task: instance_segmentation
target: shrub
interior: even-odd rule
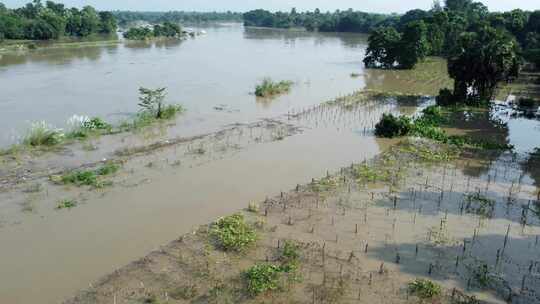
[[[444,88],[439,91],[439,95],[436,97],[436,101],[437,105],[442,106],[450,106],[455,105],[457,104],[457,100],[454,95],[452,91],[450,89]]]
[[[255,91],[255,95],[259,97],[268,97],[289,92],[293,82],[289,81],[285,81],[275,82],[269,78],[265,78],[262,83],[257,85]]]
[[[529,98],[520,98],[518,102],[518,106],[522,108],[533,108],[536,104],[536,103],[535,99]]]
[[[30,146],[34,147],[45,146],[53,146],[58,144],[62,142],[64,138],[64,135],[61,129],[57,129],[43,121],[33,123],[24,138],[23,143]]]
[[[239,214],[234,215],[219,219],[212,227],[210,234],[217,239],[218,243],[224,250],[231,251],[242,251],[257,241],[257,237],[255,230],[246,223],[243,215]]]
[[[408,286],[411,293],[417,296],[422,299],[428,299],[439,296],[441,294],[442,290],[441,286],[429,280],[423,279],[416,279],[415,281],[411,282]]]
[[[392,114],[384,114],[380,121],[376,124],[375,128],[375,132],[376,136],[390,138],[407,135],[411,129],[411,120],[404,116],[395,116]]]
[[[253,296],[270,291],[280,288],[280,275],[282,271],[281,267],[275,265],[267,264],[259,264],[252,267],[246,272],[247,286],[248,293]]]

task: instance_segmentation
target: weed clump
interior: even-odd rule
[[[260,294],[279,289],[280,287],[280,274],[282,273],[282,269],[280,266],[269,264],[259,264],[252,267],[247,271],[245,275],[247,280],[247,287],[248,293],[252,296],[256,296]]]
[[[96,188],[102,188],[108,184],[99,179],[101,177],[114,174],[119,170],[120,166],[113,163],[109,163],[95,170],[84,170],[71,172],[63,175],[59,177],[55,176],[50,178],[55,182],[67,185],[72,184],[79,186],[92,186]]]
[[[481,216],[490,217],[494,210],[495,205],[495,201],[486,197],[478,192],[466,195],[466,200],[467,201],[466,210],[467,212],[476,214]]]
[[[256,242],[257,238],[256,232],[250,225],[246,223],[243,215],[239,214],[236,214],[231,216],[220,218],[212,227],[210,233],[217,241],[222,248],[227,251],[234,251],[241,252]]]
[[[284,289],[284,281],[292,282],[301,280],[297,272],[300,264],[300,249],[298,245],[291,241],[285,241],[284,245],[279,253],[278,260],[281,263],[278,265],[265,263],[256,265],[247,270],[245,274],[248,292],[251,296],[255,296],[272,291]]]
[[[33,123],[24,138],[23,143],[28,146],[35,147],[43,147],[41,146],[49,147],[54,146],[62,142],[65,137],[61,129],[57,129],[43,121]]]
[[[415,295],[422,299],[429,299],[440,296],[442,292],[441,286],[429,280],[423,279],[417,279],[410,283],[409,282],[408,288],[410,293]]]
[[[291,87],[293,83],[292,81],[285,81],[275,82],[269,78],[265,78],[262,82],[256,86],[255,91],[255,95],[259,97],[269,97],[289,92]]]
[[[65,209],[69,209],[73,208],[77,206],[77,202],[73,200],[63,200],[59,202],[58,203],[56,209],[58,210]]]

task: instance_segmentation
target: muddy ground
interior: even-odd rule
[[[369,162],[353,165],[260,203],[260,209],[243,212],[258,231],[259,239],[256,246],[241,254],[223,251],[208,232],[213,224],[201,227],[141,259],[126,266],[105,277],[67,303],[415,303],[422,301],[408,292],[407,284],[420,276],[444,285],[444,293],[436,299],[423,300],[432,303],[540,303],[540,252],[537,247],[540,233],[537,200],[538,190],[535,186],[524,184],[515,169],[512,159],[490,166],[488,180],[482,175],[475,177],[468,173],[478,160],[474,151],[457,151],[422,140],[410,139]],[[285,241],[293,241],[301,247],[299,279],[285,282],[280,289],[254,297],[246,292],[245,270],[258,263],[276,263]]]

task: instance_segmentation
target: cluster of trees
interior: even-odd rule
[[[277,12],[273,13],[262,9],[246,12],[243,16],[245,26],[253,26],[279,28],[303,27],[311,31],[334,32],[351,32],[368,33],[376,27],[386,22],[390,19],[394,19],[399,18],[395,15],[389,15],[361,12],[352,10],[321,13],[319,8],[312,12],[298,12],[293,8],[290,13],[284,12]]]
[[[215,22],[242,22],[242,14],[228,11],[229,12],[184,12],[180,11],[162,12],[143,12],[121,11],[114,11],[113,13],[121,26],[126,26],[131,23],[137,21],[145,21],[152,24],[168,22],[175,23],[192,23]]]
[[[117,27],[117,23],[113,14],[109,12],[99,12],[89,5],[80,10],[76,8],[67,8],[62,4],[51,1],[46,1],[44,5],[40,0],[33,0],[33,2],[27,4],[23,7],[15,9],[8,9],[4,4],[0,3],[0,40],[7,39],[20,39],[41,40],[56,39],[62,36],[73,36],[84,37],[93,34],[109,34],[115,32]]]
[[[455,82],[453,91],[445,90],[440,93],[439,101],[442,105],[458,101],[476,104],[490,100],[493,96],[498,82],[508,80],[518,75],[523,59],[540,64],[540,11],[528,12],[517,9],[509,12],[499,13],[491,13],[483,3],[467,0],[446,0],[444,6],[436,3],[430,11],[412,10],[397,19],[388,19],[385,23],[374,30],[369,37],[369,44],[364,61],[367,67],[392,68],[410,68],[429,55],[442,56],[448,58],[448,72]]]
[[[144,40],[156,37],[177,37],[181,35],[182,31],[181,27],[177,24],[170,22],[165,22],[162,24],[157,24],[152,27],[145,27],[147,26],[139,27],[133,27],[131,28],[123,34],[126,39],[133,40]]]

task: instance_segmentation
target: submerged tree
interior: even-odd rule
[[[365,65],[369,67],[393,68],[396,62],[399,50],[398,48],[398,44],[401,39],[401,35],[394,27],[382,27],[373,31],[368,40],[369,43],[364,60]]]
[[[166,87],[156,89],[154,90],[142,87],[139,87],[140,98],[139,96],[140,103],[138,105],[147,111],[154,114],[157,119],[161,119],[163,114],[164,100],[166,96]]]
[[[518,55],[518,46],[516,40],[506,32],[489,26],[483,25],[475,32],[467,32],[462,34],[459,40],[459,48],[460,52],[448,59],[448,69],[450,76],[455,81],[453,94],[456,100],[467,101],[470,103],[477,103],[489,101],[493,96],[498,82],[506,80],[517,75],[519,71],[520,63],[520,59]]]

